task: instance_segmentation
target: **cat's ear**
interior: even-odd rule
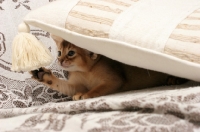
[[[92,60],[96,60],[97,59],[99,55],[95,53],[91,52],[90,53],[90,57]]]
[[[57,45],[61,44],[64,40],[63,38],[56,36],[52,34],[51,33],[51,38],[55,41]]]
[[[96,60],[99,56],[99,55],[90,51],[86,50],[85,49],[86,52],[92,60]]]

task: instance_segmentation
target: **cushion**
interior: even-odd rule
[[[30,12],[24,19],[24,22],[30,25],[40,28],[53,34],[59,36],[72,43],[80,47],[87,49],[96,53],[101,54],[118,61],[131,65],[158,71],[185,78],[197,81],[200,81],[200,11],[200,0],[57,0]]]

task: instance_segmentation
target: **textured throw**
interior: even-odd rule
[[[51,2],[51,0],[31,0],[15,0],[11,1],[0,0],[0,132],[54,132],[58,131],[65,132],[74,132],[78,131],[93,132],[108,132],[163,132],[196,132],[200,131],[200,83],[191,82],[178,86],[166,86],[122,93],[115,94],[97,98],[79,101],[71,101],[71,98],[54,91],[31,79],[28,73],[22,73],[11,72],[11,45],[13,38],[17,33],[17,26],[22,20],[25,15],[32,10]],[[49,33],[32,27],[31,32],[33,34],[47,46],[54,56],[56,56],[56,48],[51,38]],[[51,69],[56,76],[65,79],[68,73],[57,68],[56,62],[48,67]],[[101,0],[104,2],[120,2],[116,0]]]
[[[57,103],[50,102],[40,106],[25,108],[1,109],[0,112],[0,116],[1,132],[24,132],[28,131],[30,132],[41,131],[39,132],[48,131],[63,131],[61,132],[72,131],[99,132],[104,131],[119,132],[121,131],[126,132],[130,131],[131,132],[135,131],[142,132],[187,132],[200,131],[200,124],[199,126],[200,118],[200,87],[194,87],[195,83],[191,82],[182,86],[162,87],[138,91],[134,91],[116,94],[93,99],[84,100],[82,101],[72,101]]]

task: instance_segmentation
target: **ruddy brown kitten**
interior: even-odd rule
[[[29,72],[32,74],[32,78],[44,83],[53,89],[58,91],[62,93],[73,97],[73,100],[77,100],[90,98],[97,97],[123,91],[139,89],[158,86],[162,85],[173,84],[177,84],[183,82],[187,80],[174,77],[170,77],[169,75],[158,72],[153,71],[132,66],[129,66],[116,61],[110,59],[101,55],[96,54],[87,50],[80,48],[56,36],[52,36],[56,43],[58,48],[58,61],[60,66],[65,70],[69,72],[68,80],[62,80],[53,75],[51,71],[47,69],[43,68]]]

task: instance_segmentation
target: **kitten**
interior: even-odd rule
[[[186,81],[185,79],[175,78],[177,77],[172,77],[166,74],[136,67],[123,64],[119,62],[110,59],[104,56],[96,54],[87,50],[78,47],[58,37],[52,35],[52,37],[55,41],[57,45],[58,51],[58,61],[60,66],[65,70],[69,72],[68,80],[62,80],[53,75],[51,71],[45,68],[40,68],[39,70],[35,70],[30,72],[32,74],[32,78],[44,83],[53,89],[58,91],[62,93],[73,97],[73,100],[78,100],[97,97],[114,93],[123,91],[139,89],[158,86],[162,85],[173,84],[177,84],[180,80],[180,84]]]

